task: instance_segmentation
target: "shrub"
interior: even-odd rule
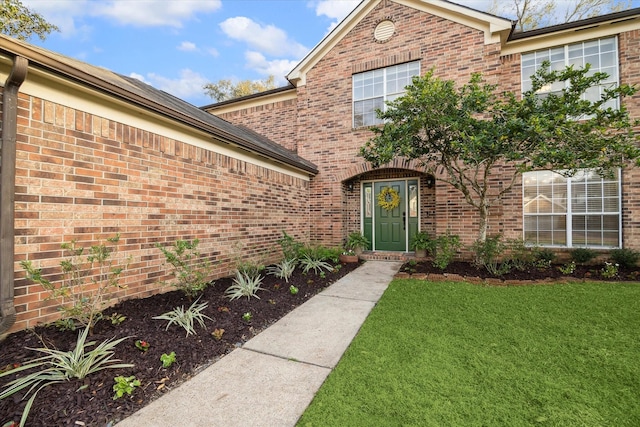
[[[556,258],[556,253],[549,249],[538,248],[534,248],[533,253],[534,264],[540,268],[546,268],[550,267],[553,262],[554,262]]]
[[[39,391],[46,387],[56,383],[67,381],[73,378],[82,379],[91,374],[105,369],[128,368],[134,366],[130,364],[118,364],[118,359],[113,359],[114,349],[117,345],[129,337],[104,341],[90,351],[86,348],[96,345],[94,341],[86,342],[89,327],[85,327],[79,335],[74,349],[66,352],[45,348],[31,349],[47,354],[21,366],[6,372],[0,373],[0,377],[26,370],[36,369],[35,371],[23,377],[18,378],[4,385],[5,389],[0,394],[0,400],[8,397],[26,388],[25,398],[31,394],[24,409],[20,423],[21,427],[25,423],[31,408]]]
[[[350,250],[356,250],[361,249],[363,250],[369,247],[370,243],[368,239],[359,231],[354,231],[349,234],[346,241],[345,245],[345,249]]]
[[[529,247],[527,247],[523,239],[511,239],[506,242],[508,255],[507,255],[509,264],[514,268],[520,271],[523,271],[534,263],[534,251]]]
[[[64,319],[59,323],[69,329],[75,329],[76,323],[84,327],[89,327],[90,332],[102,316],[102,311],[109,303],[115,291],[126,287],[119,284],[119,279],[130,262],[130,258],[122,259],[117,259],[117,245],[121,236],[117,235],[106,240],[113,245],[112,249],[103,243],[89,247],[85,262],[82,257],[86,248],[77,246],[75,240],[61,245],[69,257],[60,263],[62,270],[63,278],[59,285],[51,282],[42,276],[42,269],[34,267],[31,261],[22,261],[21,265],[27,273],[27,279],[39,284],[50,293],[47,299],[58,299],[61,305],[59,309],[62,313]],[[93,270],[97,268],[97,274],[90,275]]]
[[[292,275],[295,270],[297,261],[296,259],[285,259],[279,263],[274,265],[267,268],[267,273],[275,276],[288,282],[289,279]]]
[[[421,231],[415,234],[411,243],[410,248],[414,250],[427,250],[432,246],[433,242],[427,232]]]
[[[304,244],[295,240],[292,236],[289,236],[283,229],[283,235],[278,241],[282,249],[284,257],[287,260],[297,259],[300,255],[300,252],[304,246]]]
[[[196,239],[192,241],[178,240],[174,243],[173,248],[162,247],[159,243],[155,246],[160,249],[164,255],[166,260],[173,268],[172,274],[177,279],[172,285],[183,292],[188,297],[190,301],[201,293],[207,286],[211,284],[208,280],[211,273],[211,266],[209,261],[201,255],[197,248],[200,240]]]
[[[262,271],[265,271],[265,266],[260,263],[249,261],[238,261],[236,268],[237,273],[239,273],[252,279],[255,279],[261,275]]]
[[[450,234],[448,231],[445,235],[438,236],[434,241],[434,244],[430,247],[430,252],[433,258],[432,262],[435,267],[444,270],[451,262],[455,256],[461,245],[460,243],[459,236]]]
[[[610,257],[613,262],[623,268],[630,268],[635,267],[637,263],[640,258],[640,252],[635,251],[631,249],[625,248],[615,249],[610,252]]]
[[[583,264],[587,263],[592,260],[597,256],[596,252],[590,249],[586,248],[576,248],[571,251],[570,254],[571,257],[576,263]]]
[[[158,316],[153,317],[153,319],[160,320],[167,320],[168,323],[165,329],[166,330],[174,323],[182,327],[186,332],[186,337],[192,334],[197,335],[194,325],[194,321],[198,322],[202,328],[207,329],[204,320],[206,319],[213,320],[202,312],[208,307],[208,302],[198,303],[197,299],[189,308],[185,310],[184,306],[178,307],[173,310]]]
[[[485,241],[477,241],[472,245],[472,249],[475,254],[475,263],[477,266],[486,268],[491,274],[498,275],[508,272],[509,268],[508,263],[499,264],[500,260],[506,249],[506,245],[502,240],[500,235],[490,237],[486,237]]]
[[[261,275],[259,275],[252,277],[245,273],[237,271],[236,276],[233,280],[233,284],[226,289],[225,294],[228,297],[233,300],[246,296],[248,300],[251,297],[260,298],[256,295],[258,291],[264,289],[260,286],[263,279]]]

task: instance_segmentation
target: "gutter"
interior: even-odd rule
[[[14,304],[14,266],[15,244],[14,238],[15,195],[16,146],[18,90],[26,78],[29,61],[23,57],[16,56],[10,73],[4,85],[2,96],[2,117],[0,179],[0,341],[6,336],[8,330],[14,325],[16,318],[16,312]]]

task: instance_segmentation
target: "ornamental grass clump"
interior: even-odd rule
[[[213,320],[202,312],[208,307],[208,302],[198,303],[199,299],[198,298],[186,311],[183,305],[173,310],[158,316],[153,317],[153,319],[160,320],[167,320],[168,323],[165,329],[166,331],[174,323],[185,329],[187,337],[192,334],[197,335],[194,324],[196,321],[202,328],[206,329],[205,319]]]
[[[323,269],[330,272],[334,269],[330,263],[320,258],[316,258],[309,254],[305,254],[299,261],[299,265],[300,265],[304,274],[308,273],[311,270],[313,270],[315,274],[320,274],[324,273]]]
[[[237,271],[236,276],[233,280],[233,284],[226,289],[225,294],[231,301],[245,296],[249,299],[253,297],[260,299],[257,294],[258,291],[263,289],[261,285],[263,279],[262,275],[252,276],[245,272]]]
[[[20,377],[5,384],[5,388],[0,394],[0,399],[6,398],[22,390],[27,389],[23,399],[31,395],[23,411],[20,426],[24,426],[30,410],[39,391],[48,386],[74,379],[82,379],[91,374],[106,369],[126,368],[135,366],[131,364],[116,363],[119,359],[113,359],[115,347],[128,337],[121,338],[116,340],[106,340],[91,350],[86,349],[95,345],[95,341],[85,342],[89,332],[89,327],[85,327],[79,335],[74,349],[66,352],[44,347],[33,349],[46,355],[14,369],[0,374],[0,378],[7,375],[29,370],[36,370],[24,377]]]
[[[296,268],[297,260],[295,259],[284,259],[279,263],[274,265],[267,268],[267,273],[276,277],[284,280],[288,283],[289,280]]]

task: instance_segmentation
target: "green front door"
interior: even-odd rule
[[[375,239],[374,246],[375,250],[390,251],[406,251],[406,225],[407,218],[406,209],[406,181],[387,181],[385,182],[375,182],[374,185],[373,199],[375,208],[375,218],[374,222],[375,232]],[[378,196],[387,187],[397,191],[400,197],[400,202],[397,207],[390,209],[386,209],[380,206],[378,202]]]

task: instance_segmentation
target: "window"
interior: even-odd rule
[[[522,55],[522,91],[524,92],[531,89],[531,77],[545,60],[550,62],[550,71],[561,70],[570,65],[579,68],[583,67],[587,64],[591,64],[590,74],[597,72],[606,72],[609,77],[598,86],[590,88],[585,94],[585,98],[591,101],[598,101],[606,88],[616,87],[618,83],[618,53],[616,36],[600,39],[576,43],[559,47],[550,48],[528,53]],[[542,96],[547,94],[562,91],[565,82],[557,82],[550,86],[542,88],[539,92]],[[604,107],[618,108],[618,99],[611,99]]]
[[[620,247],[621,198],[620,194],[619,169],[612,178],[603,178],[593,171],[580,171],[574,176],[567,178],[558,173],[550,171],[540,171],[524,173],[523,180],[524,239],[527,243],[544,246],[588,247]]]
[[[391,101],[404,94],[406,86],[412,84],[412,77],[420,75],[420,63],[418,61],[370,71],[353,75],[352,79],[353,89],[353,124],[354,128],[379,124],[382,122],[376,115],[376,110],[384,110],[385,106],[385,101]]]

